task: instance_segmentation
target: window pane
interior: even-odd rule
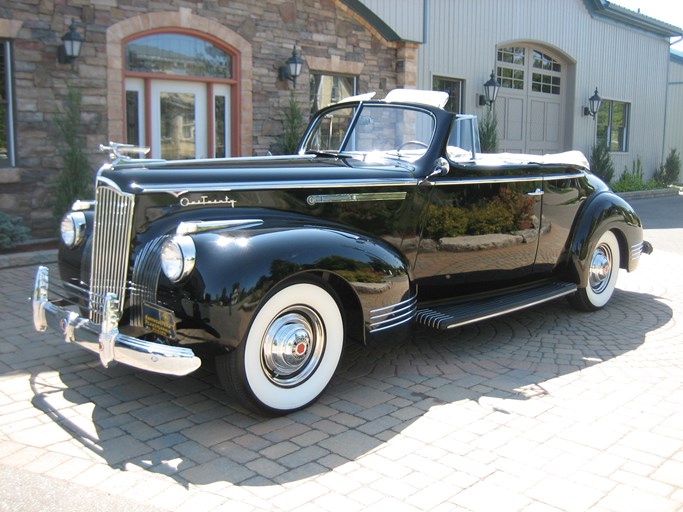
[[[558,95],[560,94],[560,78],[555,76],[548,75],[540,73],[532,73],[532,90],[536,92],[540,92]]]
[[[463,82],[462,80],[434,77],[433,80],[432,90],[439,91],[444,91],[448,93],[449,98],[445,106],[445,109],[450,112],[458,113],[462,112],[461,107],[461,103],[463,88]]]
[[[524,71],[521,70],[503,67],[497,67],[497,79],[502,87],[520,90],[524,90]]]
[[[125,50],[126,70],[148,73],[219,78],[232,78],[232,60],[230,55],[206,41],[190,36],[178,34],[157,34],[137,39],[127,44]]]
[[[138,91],[126,90],[126,143],[137,145],[141,144],[139,120],[140,116],[139,95]]]
[[[215,119],[215,157],[220,158],[226,157],[226,100],[225,96],[215,96],[215,103],[214,111]]]
[[[500,48],[497,53],[497,58],[499,62],[510,63],[510,64],[521,65],[525,65],[525,49],[522,47],[508,47],[506,48]]]
[[[607,100],[603,100],[597,115],[597,125],[596,129],[597,141],[605,144],[610,151],[623,152],[628,151],[628,126],[629,104],[625,103]]]
[[[597,120],[596,133],[597,142],[601,144],[605,144],[609,148],[608,140],[610,107],[609,102],[603,100],[600,106],[600,108],[596,116]]]
[[[330,113],[318,122],[318,126],[314,129],[314,135],[307,143],[307,150],[323,151],[328,150],[336,151],[340,149],[341,143],[352,119],[355,112],[355,108],[340,108]]]
[[[356,94],[356,78],[352,76],[331,75],[316,73],[312,73],[310,80],[310,113],[316,112],[321,108],[331,105],[345,98]]]
[[[161,158],[168,159],[193,159],[196,155],[195,124],[195,95],[188,93],[172,93],[162,92],[160,96],[161,132]]]
[[[533,50],[533,59],[534,57],[533,66],[535,68],[557,72],[561,72],[561,65],[551,57],[536,50]]]
[[[0,41],[0,166],[6,166],[10,164],[10,159],[8,139],[10,133],[9,118],[10,120],[8,109],[10,106],[9,100],[10,96],[8,88],[9,84],[7,73],[9,63],[5,61],[9,53],[9,42],[5,41]]]
[[[623,103],[613,102],[611,129],[611,144],[610,146],[613,151],[626,151],[626,139],[627,117],[627,105]]]

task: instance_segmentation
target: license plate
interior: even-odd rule
[[[151,303],[144,303],[143,308],[143,324],[145,328],[158,335],[168,338],[176,338],[175,317],[173,311]]]

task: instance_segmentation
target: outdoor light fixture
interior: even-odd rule
[[[300,76],[304,62],[296,48],[296,46],[294,46],[291,57],[287,59],[286,63],[279,68],[279,80],[288,80],[293,82],[293,87],[296,88],[296,79]]]
[[[479,105],[482,106],[487,105],[490,107],[495,103],[498,92],[501,85],[496,79],[495,76],[494,71],[492,71],[489,80],[483,84],[484,90],[484,95],[479,95]]]
[[[584,113],[583,111],[584,116],[589,116],[594,118],[598,111],[599,111],[601,102],[601,98],[598,94],[598,90],[596,86],[593,96],[589,97],[589,106],[584,108]]]
[[[62,64],[73,63],[74,60],[79,57],[83,41],[83,37],[76,31],[76,22],[73,18],[68,32],[61,37],[62,43],[58,50],[58,61]]]

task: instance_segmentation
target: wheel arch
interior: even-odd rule
[[[612,192],[603,192],[595,195],[583,206],[575,223],[569,249],[570,270],[574,281],[580,286],[587,286],[584,269],[589,263],[590,251],[593,244],[607,231],[613,231],[619,245],[620,267],[629,271],[633,270],[638,262],[638,258],[633,258],[631,249],[643,241],[642,224],[639,218],[631,206],[624,200]]]
[[[235,347],[243,341],[255,313],[272,291],[296,280],[311,278],[322,280],[335,291],[341,303],[346,319],[348,338],[366,343],[370,312],[379,307],[388,307],[414,295],[408,262],[400,252],[384,241],[342,231],[306,226],[286,229],[259,229],[245,230],[237,235],[247,241],[242,244],[226,244],[220,241],[221,233],[203,233],[193,236],[197,252],[195,269],[186,283],[182,283],[176,295],[186,297],[200,297],[192,314],[201,321],[208,332],[213,332],[219,344]],[[385,289],[368,293],[363,291],[371,277],[388,283]]]

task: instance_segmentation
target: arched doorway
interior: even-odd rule
[[[151,115],[144,117],[146,109],[151,110],[153,96],[168,93],[167,100],[180,99],[179,107],[194,95],[196,102],[198,93],[178,84],[180,90],[161,91],[157,88],[152,90],[152,77],[127,71],[124,50],[128,43],[153,34],[186,34],[230,56],[232,61],[232,78],[204,77],[197,80],[192,76],[172,74],[156,77],[162,80],[205,84],[206,108],[194,104],[194,115],[205,115],[207,120],[206,130],[207,156],[225,151],[226,156],[252,155],[253,108],[252,97],[252,45],[238,34],[213,20],[193,14],[190,9],[180,8],[177,12],[169,11],[149,13],[127,19],[107,28],[107,74],[109,86],[107,92],[108,116],[108,138],[113,141],[138,140],[142,137],[145,144],[151,144],[154,134],[150,131]],[[214,131],[223,129],[228,133],[229,146],[223,150],[213,137]],[[180,133],[181,127],[188,134],[189,123],[185,123],[176,116],[176,124],[166,128]],[[133,96],[126,91],[138,91],[137,100],[147,104],[138,104],[137,111],[127,107],[128,101],[134,102]],[[136,122],[141,133],[129,137],[129,125]],[[217,119],[224,105],[226,115],[224,128]],[[214,139],[214,152],[208,148],[208,141]],[[134,113],[131,120],[126,116],[130,112],[138,112],[137,118]],[[185,113],[191,112],[192,108],[183,108]],[[208,120],[214,116],[214,127]],[[215,96],[225,98],[215,101]],[[215,110],[211,115],[210,108]]]
[[[236,86],[234,66],[235,57],[229,48],[224,48],[195,34],[171,32],[163,32],[143,36],[127,41],[124,47],[125,106],[126,114],[126,142],[135,145],[150,146],[152,158],[176,159],[187,158],[210,158],[231,156],[233,118],[231,114],[232,89]]]
[[[496,76],[501,85],[495,106],[498,120],[499,150],[505,152],[539,154],[559,152],[565,149],[564,131],[565,119],[565,105],[569,81],[568,62],[554,52],[535,45],[521,45],[500,46],[497,50]]]

